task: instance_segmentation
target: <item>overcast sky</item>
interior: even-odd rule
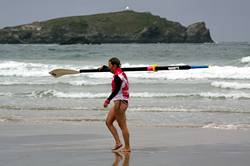
[[[33,22],[34,21],[42,21],[65,16],[80,15],[86,15],[106,12],[119,11],[124,10],[127,5],[134,11],[148,11],[155,15],[158,15],[173,21],[177,21],[185,26],[200,21],[205,21],[207,26],[210,30],[212,37],[215,41],[250,41],[250,0],[0,0],[0,28]]]

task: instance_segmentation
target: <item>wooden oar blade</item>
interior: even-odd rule
[[[49,75],[50,73],[53,77],[57,78],[60,77],[64,75],[77,74],[81,73],[80,72],[76,70],[66,69],[55,69],[49,72]]]

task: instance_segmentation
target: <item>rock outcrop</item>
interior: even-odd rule
[[[211,38],[209,30],[207,29],[204,22],[199,22],[188,26],[186,32],[186,40],[184,40],[188,43],[203,43],[204,41],[209,42],[213,42],[212,38]]]

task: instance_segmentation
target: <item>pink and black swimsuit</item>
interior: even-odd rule
[[[122,70],[121,68],[117,68],[114,74],[112,81],[112,92],[108,98],[109,101],[113,100],[114,101],[120,100],[125,103],[128,104],[129,94],[129,83],[126,75]]]

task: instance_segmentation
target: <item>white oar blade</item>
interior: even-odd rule
[[[48,73],[52,75],[52,76],[57,78],[64,75],[77,74],[81,73],[80,72],[75,70],[67,69],[55,69],[53,70]]]

